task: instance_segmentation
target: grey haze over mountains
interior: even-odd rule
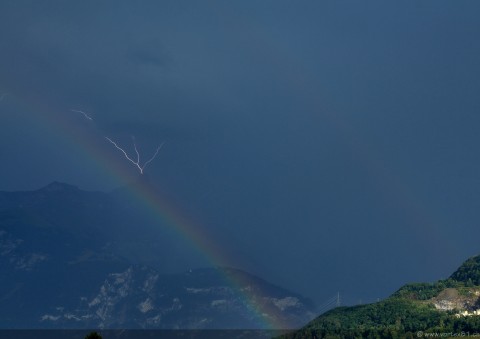
[[[138,329],[269,329],[270,323],[290,328],[302,326],[315,315],[315,309],[311,301],[297,294],[276,286],[243,271],[226,267],[214,267],[191,269],[183,273],[169,274],[161,273],[176,256],[172,237],[151,230],[151,221],[137,218],[144,214],[115,193],[86,192],[70,185],[54,182],[41,189],[27,192],[0,192],[0,329],[63,328]],[[156,253],[158,257],[145,259],[140,248],[149,253]],[[149,241],[155,234],[155,244]]]
[[[0,191],[36,190],[58,180],[92,191],[110,191],[134,179],[138,172],[103,138],[107,135],[128,148],[134,134],[143,154],[151,154],[162,141],[166,142],[155,161],[145,170],[180,213],[228,249],[232,266],[313,298],[319,305],[339,290],[346,303],[368,302],[387,296],[406,282],[443,279],[465,259],[478,253],[480,208],[479,108],[480,68],[479,21],[480,3],[473,1],[234,1],[47,1],[5,0],[0,2],[0,93],[9,93],[0,102]],[[206,266],[192,255],[194,245],[177,238],[179,246],[166,246],[177,258],[163,273],[175,273]],[[114,238],[118,232],[108,226],[105,236]],[[93,122],[70,109],[87,111]]]

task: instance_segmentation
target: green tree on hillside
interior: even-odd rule
[[[102,339],[102,336],[100,335],[96,332],[92,332],[88,334],[85,338],[86,339]]]

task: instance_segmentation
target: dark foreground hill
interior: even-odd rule
[[[445,338],[456,337],[480,337],[480,255],[469,259],[465,262],[446,280],[441,280],[434,283],[418,283],[405,285],[387,299],[373,304],[350,307],[340,307],[330,311],[316,318],[300,330],[287,335],[288,338],[416,338],[439,337]]]
[[[30,192],[0,192],[0,329],[67,328],[206,329],[264,328],[272,324],[281,324],[290,328],[301,326],[313,318],[313,307],[309,300],[240,270],[214,267],[188,270],[184,273],[174,274],[162,272],[162,264],[177,260],[170,250],[171,241],[149,227],[150,220],[130,202],[126,205],[117,193],[113,195],[100,192],[86,192],[67,184],[53,183],[39,190]],[[140,248],[159,259],[156,268],[146,264],[135,254]]]

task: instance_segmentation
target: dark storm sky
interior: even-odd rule
[[[135,169],[101,138],[105,133],[127,145],[130,133],[135,135],[143,152],[150,153],[163,140],[166,144],[148,170],[149,177],[163,188],[182,210],[210,229],[236,256],[235,265],[321,302],[340,290],[350,304],[385,297],[406,282],[444,279],[466,258],[480,252],[480,148],[480,96],[480,3],[475,1],[195,1],[5,1],[0,1],[0,91],[7,94],[0,103],[0,190],[26,190],[38,188],[56,179],[90,190],[110,190],[122,184],[86,150],[78,152],[83,141],[67,137],[70,132],[51,122],[62,114],[85,133],[93,146],[107,151],[134,177]],[[71,108],[85,110],[95,118],[94,128]]]

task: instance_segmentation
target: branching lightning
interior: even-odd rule
[[[71,109],[72,112],[81,113],[83,115],[84,115],[85,118],[91,121],[93,121],[92,117],[90,116],[86,113],[80,110]]]
[[[136,160],[130,157],[127,152],[114,141],[105,135],[105,139],[113,145],[117,149],[123,153],[124,157],[136,167],[143,176],[144,171],[148,164],[152,162],[156,157],[164,144],[164,141],[159,145],[151,158],[141,165],[140,154],[137,147],[136,141],[134,136],[132,136],[132,141],[136,156]],[[93,121],[93,119],[90,115],[85,112],[81,110],[74,109],[70,109],[71,112],[79,113],[83,115],[87,120]],[[0,95],[0,102],[6,94],[7,93]]]
[[[140,165],[140,154],[138,150],[136,144],[135,139],[132,135],[132,140],[136,155],[137,155],[137,159],[136,161],[129,157],[129,156],[125,150],[119,146],[113,140],[108,137],[104,138],[109,141],[116,148],[124,154],[125,158],[133,164],[139,170],[142,175],[144,171],[144,170],[149,163],[153,161],[164,144],[164,142],[158,146],[152,157],[142,165]]]

